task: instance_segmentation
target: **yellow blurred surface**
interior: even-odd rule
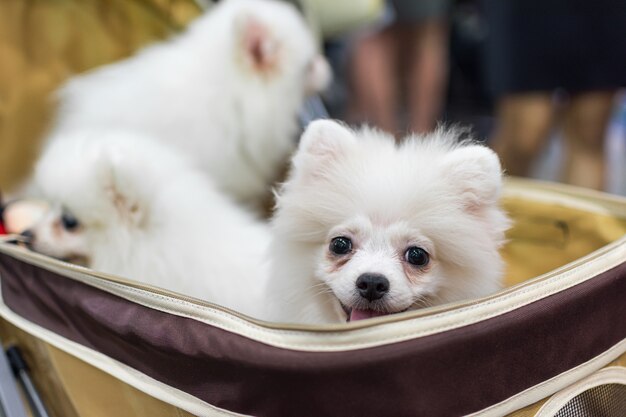
[[[152,41],[161,39],[181,28],[202,11],[192,0],[8,0],[0,3],[0,190],[9,190],[17,185],[29,172],[38,151],[39,145],[54,112],[54,100],[51,94],[69,76],[125,57]]]

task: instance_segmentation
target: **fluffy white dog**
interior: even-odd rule
[[[67,261],[81,259],[91,268],[131,278],[210,301],[261,319],[289,322],[328,323],[357,320],[486,295],[499,289],[503,265],[498,251],[510,222],[498,204],[501,185],[501,169],[497,156],[487,148],[470,142],[459,142],[457,132],[441,130],[427,137],[412,137],[397,146],[391,136],[365,128],[356,132],[332,121],[314,121],[303,135],[290,177],[281,190],[274,222],[274,239],[269,252],[274,264],[270,272],[265,260],[271,231],[216,190],[205,175],[168,147],[133,133],[114,131],[83,131],[53,143],[38,163],[34,179],[54,208],[29,232],[32,249]]]
[[[145,134],[175,147],[188,155],[195,164],[210,175],[218,187],[242,203],[258,204],[277,176],[283,162],[294,148],[297,131],[297,114],[306,95],[322,90],[330,80],[330,71],[326,60],[317,52],[315,39],[302,17],[293,5],[274,0],[226,0],[191,24],[185,32],[169,41],[149,47],[130,58],[73,78],[59,91],[60,108],[49,142],[78,129],[118,128]]]
[[[256,317],[263,315],[261,300],[267,274],[266,252],[270,237],[268,226],[259,222],[216,189],[204,173],[192,167],[188,160],[168,147],[134,133],[118,131],[79,131],[53,143],[36,165],[35,182],[44,197],[52,204],[52,208],[26,235],[30,237],[30,246],[36,251],[70,261],[81,260],[89,267],[213,302]]]
[[[443,303],[484,296],[499,289],[504,266],[499,253],[509,221],[498,204],[502,179],[500,163],[496,155],[488,148],[468,141],[459,141],[457,131],[441,129],[426,137],[411,136],[398,146],[390,135],[368,129],[353,131],[333,121],[318,121],[311,123],[305,132],[293,161],[291,176],[280,191],[274,223],[275,240],[271,252],[275,258],[268,288],[280,301],[272,315],[274,320],[317,323],[353,321]]]

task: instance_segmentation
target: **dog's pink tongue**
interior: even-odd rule
[[[360,320],[386,315],[386,313],[380,312],[373,310],[366,310],[352,309],[350,316],[350,321],[355,321]]]

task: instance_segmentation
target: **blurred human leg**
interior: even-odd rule
[[[605,188],[606,181],[604,148],[606,129],[613,110],[615,91],[597,91],[581,93],[573,96],[565,112],[564,129],[564,136],[566,144],[563,177],[564,181],[571,184],[601,190]]]
[[[356,42],[353,52],[349,70],[351,77],[352,90],[350,108],[350,118],[354,121],[370,123],[391,133],[396,133],[397,86],[396,45],[395,34],[393,28],[387,28],[374,33],[365,35]]]
[[[407,94],[410,130],[417,133],[425,133],[433,130],[441,114],[443,108],[448,74],[448,25],[445,19],[439,17],[438,19],[426,20],[409,28],[405,44],[407,53],[411,54],[407,76],[408,93]]]
[[[555,111],[551,93],[538,93],[518,94],[505,96],[499,100],[496,111],[497,119],[497,124],[495,132],[492,138],[492,145],[495,151],[499,154],[504,168],[508,174],[516,176],[528,176],[533,162],[543,149],[552,128]]]

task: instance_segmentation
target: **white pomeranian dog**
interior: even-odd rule
[[[273,320],[294,322],[325,323],[352,321],[488,295],[500,289],[503,263],[498,251],[504,241],[504,233],[510,223],[498,202],[501,190],[502,174],[498,156],[488,148],[469,141],[459,141],[459,132],[441,129],[429,135],[409,137],[398,145],[390,135],[366,128],[355,132],[333,121],[317,121],[310,124],[304,134],[294,159],[290,177],[280,190],[273,224],[275,239],[270,253],[275,257],[267,288],[279,300],[271,315]]]
[[[81,263],[96,270],[121,276],[213,302],[255,317],[263,316],[261,300],[269,265],[265,260],[270,237],[269,227],[257,220],[217,190],[204,173],[193,167],[186,158],[164,145],[135,133],[94,130],[78,132],[52,143],[36,165],[35,184],[52,209],[25,234],[33,250],[58,258]]]
[[[180,150],[213,179],[217,187],[240,202],[256,207],[276,179],[284,161],[295,147],[298,129],[297,115],[306,95],[315,93],[325,88],[331,77],[328,63],[317,51],[316,41],[304,19],[293,5],[278,0],[225,0],[191,24],[185,32],[169,41],[148,47],[132,57],[73,78],[58,92],[59,110],[48,143],[77,129],[97,129],[113,127],[145,134]]]

